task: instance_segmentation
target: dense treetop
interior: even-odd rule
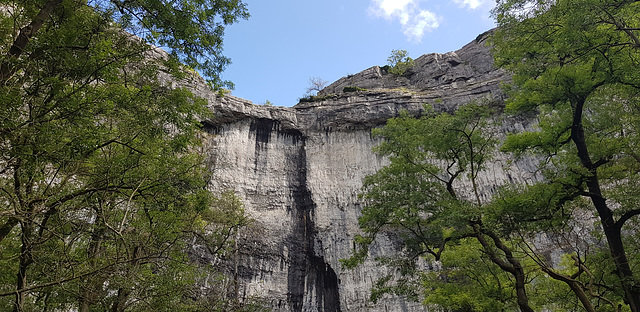
[[[381,263],[396,269],[395,274],[380,280],[374,289],[373,300],[388,292],[406,295],[455,311],[533,311],[545,309],[564,311],[640,311],[640,262],[638,244],[640,145],[639,127],[640,59],[640,2],[627,0],[530,1],[524,0],[500,0],[494,12],[499,25],[491,38],[496,64],[513,73],[513,82],[506,86],[506,113],[536,116],[537,128],[500,138],[493,135],[499,118],[495,113],[479,113],[478,103],[470,104],[454,113],[435,116],[429,113],[417,118],[405,114],[393,119],[378,133],[384,140],[376,151],[390,158],[390,164],[365,180],[363,191],[364,207],[360,223],[363,235],[355,240],[360,245],[353,257],[343,262],[350,267],[365,259],[378,234],[400,238],[407,246],[398,257],[377,258]],[[519,185],[496,181],[501,188],[484,201],[478,196],[476,179],[486,160],[498,156],[516,161],[523,156],[537,159],[542,180]],[[555,259],[537,244],[543,236],[563,251],[562,259]]]
[[[222,86],[218,73],[228,61],[221,53],[224,26],[248,15],[241,1],[126,1],[29,0],[0,1],[0,202],[0,310],[26,311],[65,310],[91,311],[102,310],[120,311],[233,309],[235,304],[225,291],[230,284],[224,268],[190,262],[186,241],[206,246],[212,257],[222,258],[228,255],[232,234],[247,222],[240,202],[231,194],[211,194],[206,188],[212,177],[204,165],[200,147],[202,138],[200,120],[210,114],[204,101],[183,88],[169,86],[164,82],[169,74],[178,85],[194,76],[184,65],[200,71],[215,86]],[[217,291],[201,292],[197,286],[215,275],[219,283],[211,283]],[[150,43],[170,49],[169,56],[158,57]]]

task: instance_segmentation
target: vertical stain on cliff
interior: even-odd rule
[[[261,143],[265,144],[269,143],[270,138],[272,132],[278,130],[278,122],[273,120],[262,118],[258,118],[251,121],[250,128],[250,133],[255,133],[256,137],[256,145]]]
[[[316,254],[315,250],[322,250],[321,242],[317,238],[317,233],[314,221],[315,205],[307,185],[307,175],[306,171],[307,165],[305,145],[305,140],[301,137],[298,152],[292,162],[296,168],[295,172],[296,176],[292,177],[290,190],[294,205],[291,214],[294,226],[286,241],[289,246],[290,261],[288,271],[288,300],[293,312],[302,312],[305,303],[321,312],[341,312],[339,292],[339,281],[337,275],[331,266],[325,262],[323,257]]]
[[[279,123],[273,120],[261,118],[257,118],[252,120],[250,126],[250,133],[255,133],[255,141],[254,170],[263,170],[267,168],[268,162],[268,150],[267,146],[271,138],[272,133],[277,131],[279,127]]]
[[[323,258],[313,255],[309,255],[310,264],[309,269],[313,272],[310,272],[312,276],[315,275],[315,285],[310,285],[310,287],[315,287],[316,299],[316,306],[318,307],[318,311],[332,312],[333,311],[341,311],[340,307],[339,286],[339,281],[337,275],[330,265],[326,263]]]

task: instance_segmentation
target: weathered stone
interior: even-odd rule
[[[413,67],[408,69],[404,75],[400,76],[388,73],[378,66],[372,67],[357,74],[344,77],[333,83],[318,93],[319,96],[341,93],[344,87],[358,87],[370,90],[406,89],[415,92],[426,92],[430,94],[449,94],[456,89],[474,89],[478,92],[476,84],[480,81],[487,83],[504,78],[504,71],[497,69],[493,66],[493,59],[487,46],[487,33],[481,35],[474,41],[466,45],[458,51],[441,54],[436,53],[426,54],[416,59]],[[494,87],[491,91],[497,91]]]
[[[375,66],[355,75],[338,80],[318,94],[321,101],[301,103],[291,108],[259,106],[232,96],[221,97],[197,82],[190,87],[208,100],[216,117],[205,122],[210,167],[214,177],[209,188],[214,191],[233,190],[242,198],[255,223],[241,235],[244,239],[244,247],[236,258],[241,297],[264,297],[275,311],[425,311],[421,305],[395,297],[387,297],[374,306],[368,301],[369,289],[384,272],[370,260],[355,270],[342,270],[339,260],[351,256],[354,235],[359,232],[357,220],[361,208],[358,196],[363,178],[387,164],[387,160],[374,154],[371,149],[378,143],[371,135],[371,129],[384,125],[387,119],[395,116],[403,109],[418,115],[427,103],[440,111],[450,111],[472,100],[498,103],[503,99],[498,85],[507,78],[503,71],[494,69],[491,54],[481,38],[455,52],[424,55],[415,60],[415,65],[404,77],[396,77]],[[531,178],[535,163],[524,161],[511,166],[505,159],[496,159],[482,178],[482,195],[485,199],[502,182],[521,182]],[[395,253],[397,246],[382,236],[373,252],[382,254]],[[500,128],[501,132],[530,128],[528,121],[512,119]],[[344,86],[358,86],[369,91],[342,93]]]

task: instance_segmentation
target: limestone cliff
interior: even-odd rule
[[[237,272],[240,297],[258,296],[265,298],[274,311],[424,311],[420,304],[390,297],[375,305],[368,302],[369,289],[382,271],[370,262],[355,270],[342,270],[338,260],[348,257],[353,247],[353,237],[358,231],[357,219],[361,208],[357,195],[360,190],[363,178],[385,165],[386,161],[370,151],[378,143],[371,136],[371,129],[384,125],[385,121],[403,109],[419,114],[425,103],[431,103],[438,111],[451,110],[471,100],[502,102],[498,84],[507,78],[503,72],[494,68],[491,56],[483,37],[457,51],[444,54],[426,54],[415,60],[415,66],[402,77],[387,74],[383,68],[375,66],[355,75],[340,79],[319,93],[314,102],[304,102],[290,108],[259,106],[232,96],[220,97],[197,84],[192,87],[209,101],[216,117],[205,122],[210,166],[214,177],[210,186],[213,191],[233,190],[244,199],[247,210],[256,221],[242,236],[244,244],[234,268]],[[506,164],[498,159],[487,172],[484,194],[488,194],[499,180],[521,181],[528,177],[529,164],[522,164],[506,171]],[[391,253],[398,247],[382,238],[371,253]],[[520,129],[527,126],[525,121],[511,120],[502,130]],[[368,90],[346,93],[341,91],[347,86],[356,86]]]

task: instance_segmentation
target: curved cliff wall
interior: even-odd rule
[[[425,311],[419,303],[408,302],[401,298],[388,297],[375,305],[368,302],[369,290],[385,269],[374,266],[372,260],[356,270],[342,270],[339,260],[351,256],[354,235],[358,233],[357,219],[361,209],[358,197],[363,178],[384,166],[387,162],[370,151],[378,143],[371,135],[371,129],[382,126],[388,118],[396,116],[401,109],[417,114],[421,112],[425,103],[430,103],[436,110],[449,111],[472,100],[482,100],[489,104],[502,102],[499,83],[509,78],[494,68],[489,50],[480,38],[457,51],[444,54],[429,54],[416,59],[416,66],[403,77],[392,76],[376,66],[355,75],[340,79],[319,93],[318,101],[301,103],[291,108],[258,106],[233,96],[220,97],[200,85],[192,86],[200,95],[208,99],[216,117],[205,122],[209,162],[214,178],[210,186],[213,191],[232,190],[243,198],[247,211],[256,221],[243,235],[243,245],[234,268],[237,272],[240,297],[263,297],[275,311]],[[522,164],[507,170],[506,163],[497,159],[485,177],[485,194],[489,194],[499,180],[519,182],[530,177],[531,164]],[[381,237],[373,253],[392,253],[399,247]],[[511,120],[501,131],[519,130],[527,126],[527,121]],[[355,86],[369,90],[347,93],[341,92],[345,86]]]

